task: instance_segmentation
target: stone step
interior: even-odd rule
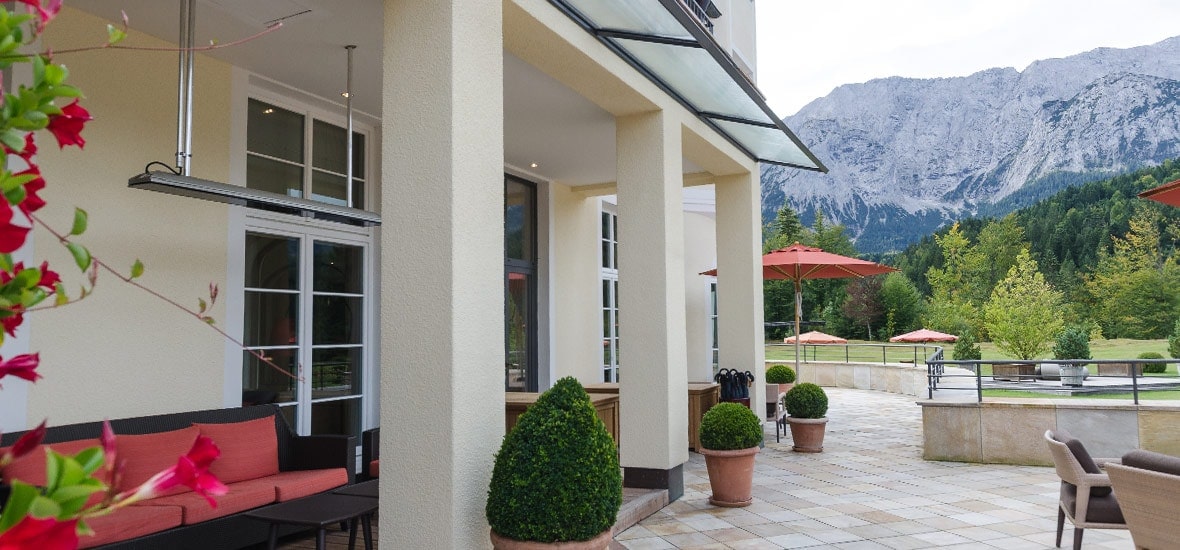
[[[617,515],[617,519],[612,529],[612,534],[617,535],[658,511],[669,503],[668,491],[664,489],[644,489],[623,487],[623,503]]]

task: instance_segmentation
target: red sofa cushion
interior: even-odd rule
[[[176,465],[179,457],[188,453],[199,433],[196,427],[191,426],[177,430],[147,434],[121,434],[116,436],[118,459],[124,462],[122,478],[119,489],[124,492],[138,486],[157,473]],[[176,494],[189,491],[187,487],[182,485],[167,491],[164,495]]]
[[[369,475],[374,478],[379,477],[379,471],[380,473],[379,464],[379,459],[371,461],[369,465]]]
[[[212,463],[210,470],[218,479],[227,484],[259,478],[279,473],[278,444],[274,416],[241,422],[218,424],[208,424],[194,423],[203,435],[210,437],[221,451],[220,457]]]
[[[102,445],[97,438],[40,445],[3,469],[2,476],[4,484],[10,484],[14,478],[26,483],[41,486],[46,485],[46,446],[59,453],[72,456],[87,448]],[[106,481],[105,469],[100,469],[96,474],[100,480]],[[0,452],[8,449],[4,448]]]
[[[348,475],[346,469],[342,468],[326,469],[282,472],[262,479],[270,481],[274,484],[277,502],[283,502],[325,491],[348,484]]]
[[[110,514],[88,519],[87,523],[96,533],[92,536],[79,536],[79,548],[89,548],[113,542],[131,539],[180,526],[182,521],[182,509],[175,506],[162,506],[135,505],[125,507]]]
[[[201,495],[191,492],[155,498],[133,506],[155,507],[160,506],[172,506],[181,508],[184,526],[234,514],[275,502],[275,492],[273,483],[265,479],[245,481],[229,484],[229,492],[225,495],[214,497],[217,503],[215,509]]]

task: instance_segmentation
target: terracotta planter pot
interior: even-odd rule
[[[793,450],[797,452],[816,453],[823,451],[823,442],[828,418],[811,419],[788,416],[786,419],[790,427],[793,443]]]
[[[547,543],[531,541],[520,541],[499,535],[494,530],[490,531],[490,539],[495,550],[605,550],[613,539],[612,530],[608,529],[593,538],[585,541],[575,541]]]
[[[708,501],[712,504],[724,507],[744,507],[752,503],[752,480],[756,453],[760,452],[758,446],[746,449],[734,450],[718,450],[700,449],[700,453],[705,456],[709,479],[713,494]]]

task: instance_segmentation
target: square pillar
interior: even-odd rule
[[[667,488],[673,500],[683,494],[682,464],[688,460],[687,417],[687,371],[683,231],[681,126],[661,111],[616,118],[619,246],[619,321],[621,370],[620,374],[621,454],[625,486]]]
[[[504,388],[503,81],[502,3],[477,0],[384,0],[381,231],[381,391],[381,499],[393,506],[379,517],[383,548],[485,548],[490,546],[484,508],[495,455],[504,434]]]
[[[762,257],[762,234],[759,172],[756,165],[751,165],[751,172],[744,174],[718,177],[715,182],[716,211],[718,330],[719,367],[752,372],[755,376],[755,386],[750,389],[750,405],[759,418],[765,417],[765,360]]]

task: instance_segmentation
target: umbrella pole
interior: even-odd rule
[[[795,368],[797,379],[800,375],[799,364],[799,352],[801,328],[800,325],[801,313],[801,283],[799,279],[794,279],[795,291],[795,343]]]

